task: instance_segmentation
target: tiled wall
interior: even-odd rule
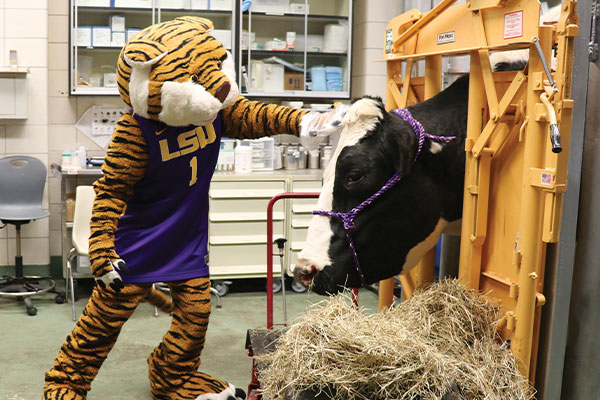
[[[105,151],[86,136],[75,129],[75,124],[87,109],[93,105],[104,106],[116,106],[123,107],[124,103],[116,96],[69,96],[69,35],[69,0],[48,0],[48,51],[50,55],[48,69],[48,108],[49,112],[48,123],[48,158],[50,163],[60,164],[63,149],[75,149],[79,146],[85,146],[89,156],[103,156]],[[49,231],[49,246],[51,256],[61,256],[61,211],[60,178],[50,176],[49,181],[49,204],[51,213]]]
[[[353,43],[352,94],[353,99],[364,95],[379,96],[385,100],[386,86],[386,67],[385,62],[375,62],[383,58],[383,45],[385,29],[390,19],[402,13],[403,5],[403,0],[354,0],[354,22]]]
[[[0,120],[0,157],[18,154],[28,154],[36,157],[48,164],[48,0],[0,0],[0,69],[9,69],[9,50],[16,50],[19,68],[30,70],[27,76],[28,88],[28,118],[24,120]],[[22,251],[25,264],[49,264],[49,219],[45,218],[23,226],[22,231]],[[16,250],[15,231],[13,225],[0,230],[0,265],[14,264],[14,258]],[[48,206],[48,189],[44,194],[44,207]]]
[[[17,49],[20,67],[30,67],[28,100],[29,114],[27,120],[16,121],[0,120],[0,157],[15,154],[29,154],[40,158],[49,168],[52,163],[60,164],[62,150],[66,148],[73,149],[81,145],[87,148],[90,155],[104,155],[104,150],[74,128],[74,124],[91,105],[124,106],[119,97],[69,96],[68,78],[69,52],[69,0],[0,0],[0,52],[4,68],[8,67],[9,49]],[[365,94],[385,96],[385,64],[372,61],[381,58],[382,36],[390,16],[401,13],[403,1],[375,0],[355,0],[354,21],[352,96],[357,97]],[[49,173],[44,200],[44,207],[49,207],[51,217],[23,226],[22,251],[25,265],[48,265],[52,256],[61,256],[61,237],[60,214],[61,208],[60,179]],[[14,228],[0,229],[0,265],[13,265],[15,248]]]

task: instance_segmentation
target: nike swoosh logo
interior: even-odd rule
[[[155,132],[156,134],[156,136],[158,136],[164,132],[167,128],[164,128],[160,130]]]

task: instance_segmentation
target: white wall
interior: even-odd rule
[[[27,154],[37,157],[48,165],[48,4],[48,0],[0,0],[0,69],[8,69],[10,50],[17,50],[18,64],[21,69],[28,68],[28,118],[24,120],[0,120],[0,157],[19,154]],[[25,264],[49,264],[49,219],[42,219],[22,227],[22,252]],[[15,229],[10,224],[7,228],[0,230],[0,265],[13,265],[16,250]],[[48,207],[48,189],[44,195],[44,207]]]
[[[385,29],[389,21],[394,17],[402,13],[403,5],[403,0],[354,0],[354,27],[352,63],[352,90],[351,97],[356,98],[364,95],[379,96],[385,100],[386,86],[386,62],[374,62],[383,59],[383,48]]]

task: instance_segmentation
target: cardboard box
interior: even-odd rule
[[[290,5],[289,0],[252,0],[252,11],[257,12],[261,12],[277,14],[284,14],[290,10]]]
[[[136,34],[142,30],[140,29],[135,28],[131,28],[126,30],[126,40],[127,42]]]
[[[284,90],[295,90],[299,91],[304,90],[304,74],[296,72],[284,72]]]
[[[263,68],[263,90],[267,92],[279,92],[283,91],[284,85],[284,66],[280,64],[264,63]]]
[[[114,32],[113,30],[111,37],[111,46],[114,47],[122,47],[125,45],[126,39],[126,33],[124,32]]]
[[[154,4],[161,6],[161,8],[166,9],[189,9],[190,7],[190,0],[159,0],[159,2]]]
[[[91,47],[92,45],[92,27],[90,26],[80,26],[82,27],[77,27],[77,46]]]
[[[205,10],[209,9],[209,1],[207,0],[191,0],[191,9],[194,10]]]
[[[103,76],[103,81],[104,87],[117,87],[117,74],[115,73],[104,73]]]
[[[152,0],[114,0],[114,7],[119,8],[119,7],[126,8],[152,8]]]
[[[210,0],[209,3],[210,10],[222,10],[231,11],[232,9],[232,4],[233,4],[232,0]]]
[[[232,46],[232,32],[231,30],[221,29],[212,29],[211,33],[218,41],[222,43],[225,48],[230,50]]]
[[[109,24],[111,28],[111,31],[116,32],[125,32],[125,17],[120,15],[112,15],[109,20]]]
[[[97,47],[106,47],[111,46],[111,31],[110,27],[101,27],[94,26],[92,29],[92,46]]]
[[[111,5],[111,0],[77,0],[77,6],[101,7],[110,7]]]

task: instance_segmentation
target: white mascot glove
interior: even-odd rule
[[[319,142],[318,137],[327,136],[340,130],[343,126],[344,120],[348,107],[347,105],[341,104],[332,110],[325,112],[310,111],[302,117],[300,124],[300,140],[302,145],[309,151],[317,148]]]
[[[97,284],[103,289],[110,287],[118,293],[124,286],[121,276],[120,277],[119,271],[128,272],[128,268],[123,260],[120,259],[114,262],[111,261],[112,270],[100,276],[95,278]]]

